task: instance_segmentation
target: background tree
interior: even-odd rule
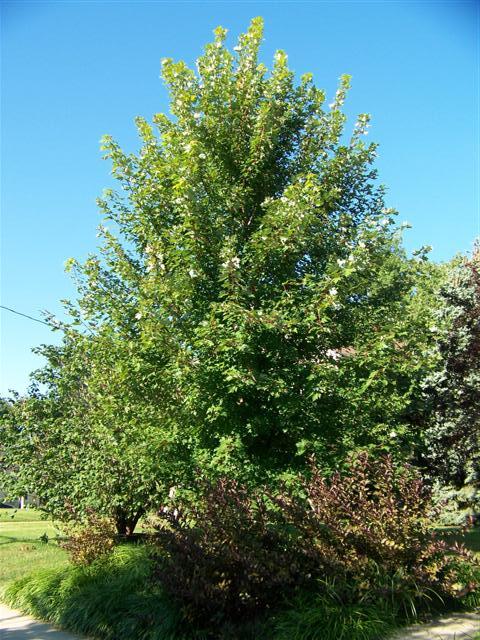
[[[138,388],[137,368],[138,360],[129,343],[108,335],[104,326],[102,334],[84,336],[68,330],[60,347],[44,346],[37,351],[47,359],[47,365],[33,375],[33,381],[28,395],[11,403],[9,414],[3,422],[2,441],[5,450],[3,464],[11,469],[5,484],[11,495],[34,492],[40,496],[43,509],[51,516],[60,521],[84,521],[92,511],[110,517],[121,535],[131,535],[139,519],[165,492],[165,469],[172,473],[178,463],[171,435],[159,417],[156,405],[140,401],[142,390]]]
[[[425,456],[430,473],[460,488],[469,476],[478,482],[480,469],[480,417],[478,409],[480,402],[480,255],[478,246],[470,259],[465,259],[453,269],[449,281],[440,291],[441,305],[435,325],[437,366],[426,382],[425,389],[430,406],[431,420],[426,435],[426,449]]]

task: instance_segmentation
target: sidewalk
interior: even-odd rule
[[[81,640],[80,638],[69,633],[58,630],[48,624],[37,621],[5,606],[0,603],[0,640]]]
[[[470,640],[480,633],[480,614],[470,613],[464,613],[423,625],[414,625],[393,636],[392,640]],[[45,623],[42,623],[0,604],[0,640],[83,640],[79,637],[56,629]]]
[[[450,617],[443,618],[428,624],[418,625],[414,625],[393,636],[392,640],[470,640],[480,633],[480,613],[461,613]]]

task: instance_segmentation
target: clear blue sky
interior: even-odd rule
[[[129,151],[137,148],[133,118],[138,114],[146,117],[168,108],[165,90],[159,78],[161,57],[181,58],[192,64],[216,25],[226,26],[233,40],[254,15],[263,15],[266,27],[263,57],[267,63],[277,47],[287,51],[292,68],[298,73],[313,71],[317,84],[333,95],[338,76],[347,72],[354,77],[348,104],[348,113],[369,112],[373,115],[370,137],[381,144],[378,165],[381,179],[388,187],[388,205],[400,209],[400,218],[414,224],[405,241],[408,248],[431,243],[435,260],[446,260],[459,251],[468,251],[478,231],[479,207],[479,6],[476,1],[290,2],[151,2],[29,1],[2,2],[2,265],[1,304],[38,317],[42,308],[60,314],[59,300],[75,294],[62,266],[69,256],[82,258],[95,249],[98,215],[94,200],[111,181],[108,164],[100,159],[99,138],[109,132]],[[29,352],[32,346],[55,339],[46,327],[1,310],[1,393],[12,387],[24,392],[30,371],[42,362]]]

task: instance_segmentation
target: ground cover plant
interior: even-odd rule
[[[88,566],[82,565],[62,567],[34,573],[15,582],[7,588],[4,598],[6,602],[40,619],[45,619],[60,627],[92,637],[113,640],[129,640],[133,638],[168,639],[180,638],[176,611],[162,600],[162,594],[153,588],[149,580],[150,563],[145,546],[128,545],[117,547],[111,555]]]

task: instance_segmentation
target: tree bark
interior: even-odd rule
[[[126,511],[120,508],[116,510],[114,517],[116,529],[118,535],[127,538],[132,537],[136,526],[141,516],[143,515],[144,511],[143,509],[134,514],[126,512]]]

